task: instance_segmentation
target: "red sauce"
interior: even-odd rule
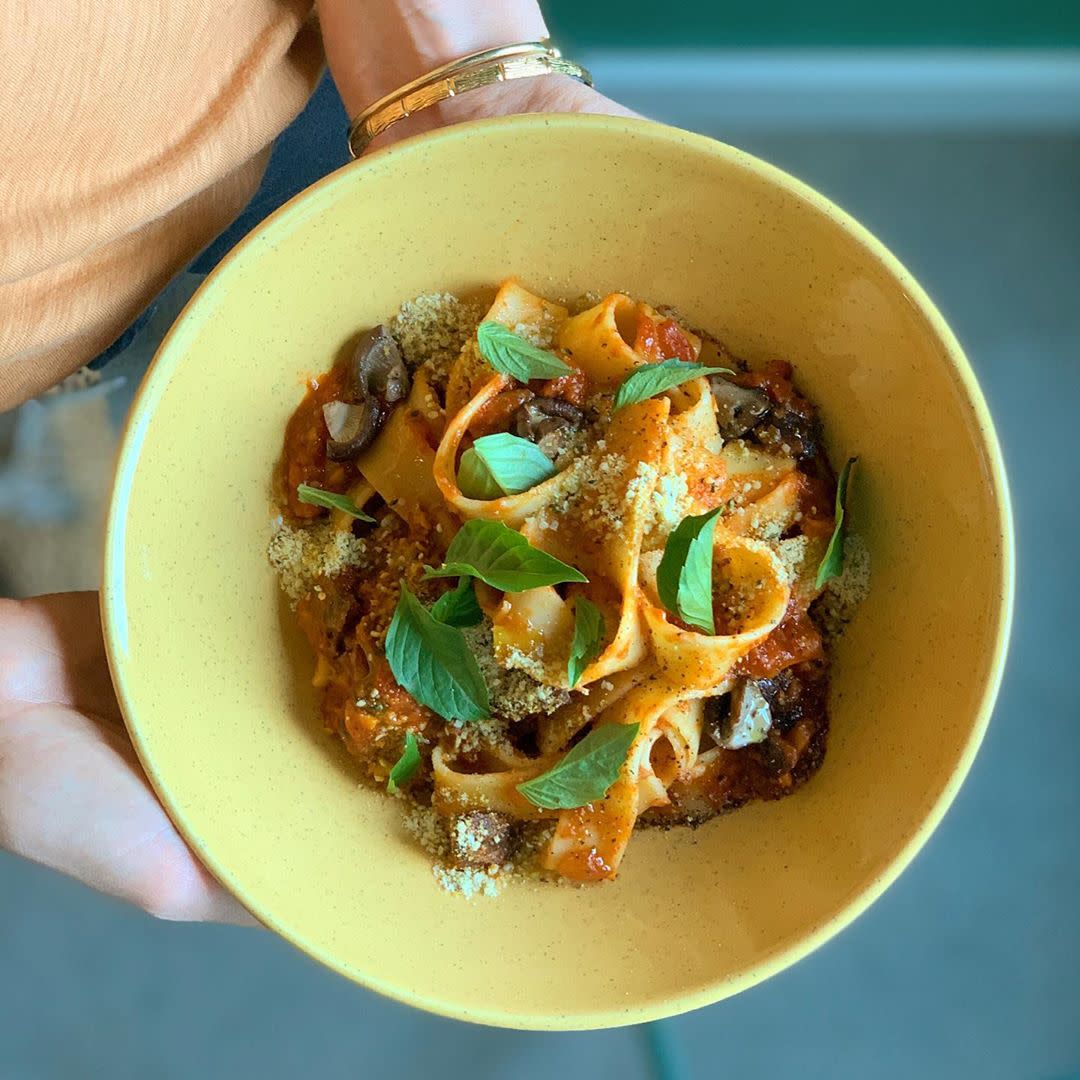
[[[469,431],[475,438],[508,430],[513,416],[519,407],[535,395],[530,389],[522,387],[501,392],[493,396],[478,409],[469,423]]]
[[[764,640],[747,654],[737,665],[737,672],[755,679],[770,678],[789,666],[803,661],[818,659],[824,655],[823,642],[819,632],[807,613],[801,609],[789,607],[784,619]]]
[[[283,452],[285,493],[290,514],[299,519],[313,519],[325,513],[322,508],[299,502],[295,491],[300,483],[331,489],[347,480],[347,468],[326,460],[326,444],[328,435],[322,415],[322,405],[341,398],[344,390],[344,372],[336,367],[326,374],[312,380],[307,394],[287,424]]]
[[[835,524],[833,513],[835,495],[831,484],[822,476],[808,474],[800,471],[798,475],[798,508],[802,515],[800,523],[802,533],[811,537],[831,537]]]
[[[638,320],[634,350],[651,362],[674,358],[686,361],[693,361],[697,358],[693,346],[676,322],[670,319],[657,321],[642,312],[638,316]]]
[[[576,368],[566,375],[544,382],[539,390],[539,395],[548,398],[560,398],[578,407],[584,405],[587,389],[587,377],[581,369]]]
[[[773,401],[782,404],[791,404],[796,397],[792,381],[793,369],[791,364],[782,360],[771,360],[761,369],[732,376],[731,381],[743,387],[764,390]]]

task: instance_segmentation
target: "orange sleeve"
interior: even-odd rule
[[[17,405],[86,363],[115,340],[162,286],[242,210],[260,181],[273,139],[299,113],[314,87],[322,66],[321,44],[309,0],[59,0],[47,5],[0,4],[0,70],[4,71],[0,155],[0,410]]]

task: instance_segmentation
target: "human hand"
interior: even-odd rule
[[[254,924],[252,917],[203,868],[176,831],[143,776],[121,720],[106,661],[96,593],[70,593],[22,601],[0,600],[0,847],[65,873],[97,890],[124,899],[163,919]]]
[[[444,63],[482,49],[545,38],[548,32],[536,0],[395,0],[318,0],[317,4],[327,56],[335,82],[350,117],[354,117],[379,98]],[[589,112],[628,116],[635,114],[570,77],[552,75],[489,86],[426,109],[387,130],[373,145],[377,148],[413,134],[465,120],[524,112]]]

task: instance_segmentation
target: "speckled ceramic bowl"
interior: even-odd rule
[[[220,264],[167,336],[138,399],[123,447],[108,531],[103,604],[113,675],[136,748],[161,799],[196,853],[260,920],[333,969],[388,996],[449,1016],[512,1027],[581,1028],[635,1023],[701,1006],[737,992],[797,961],[862,912],[902,870],[938,823],[969,767],[990,714],[1002,667],[1012,596],[1011,522],[1000,455],[984,402],[960,347],[922,290],[877,241],[820,196],[777,170],[722,144],[655,125],[605,117],[529,117],[489,121],[414,140],[333,173],[280,210]],[[326,367],[343,340],[419,293],[489,284],[511,273],[551,296],[617,289],[675,305],[749,359],[791,358],[807,393],[822,406],[833,458],[861,455],[850,517],[872,550],[873,588],[836,655],[829,750],[822,771],[792,799],[748,807],[695,831],[646,832],[635,837],[616,884],[586,889],[525,884],[472,902],[437,887],[427,858],[402,832],[399,805],[359,786],[357,772],[317,726],[308,678],[312,663],[284,615],[265,552],[272,525],[267,482],[304,374]]]

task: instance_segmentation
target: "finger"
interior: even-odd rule
[[[87,711],[117,723],[120,716],[106,661],[97,592],[53,594],[21,601],[0,600],[0,711],[25,704],[52,702]]]
[[[251,925],[256,921],[223,889],[191,853],[146,784],[125,740],[72,709],[54,704],[30,705],[0,718],[0,847],[72,876],[95,889],[130,902],[161,918],[190,921],[215,921]]]

